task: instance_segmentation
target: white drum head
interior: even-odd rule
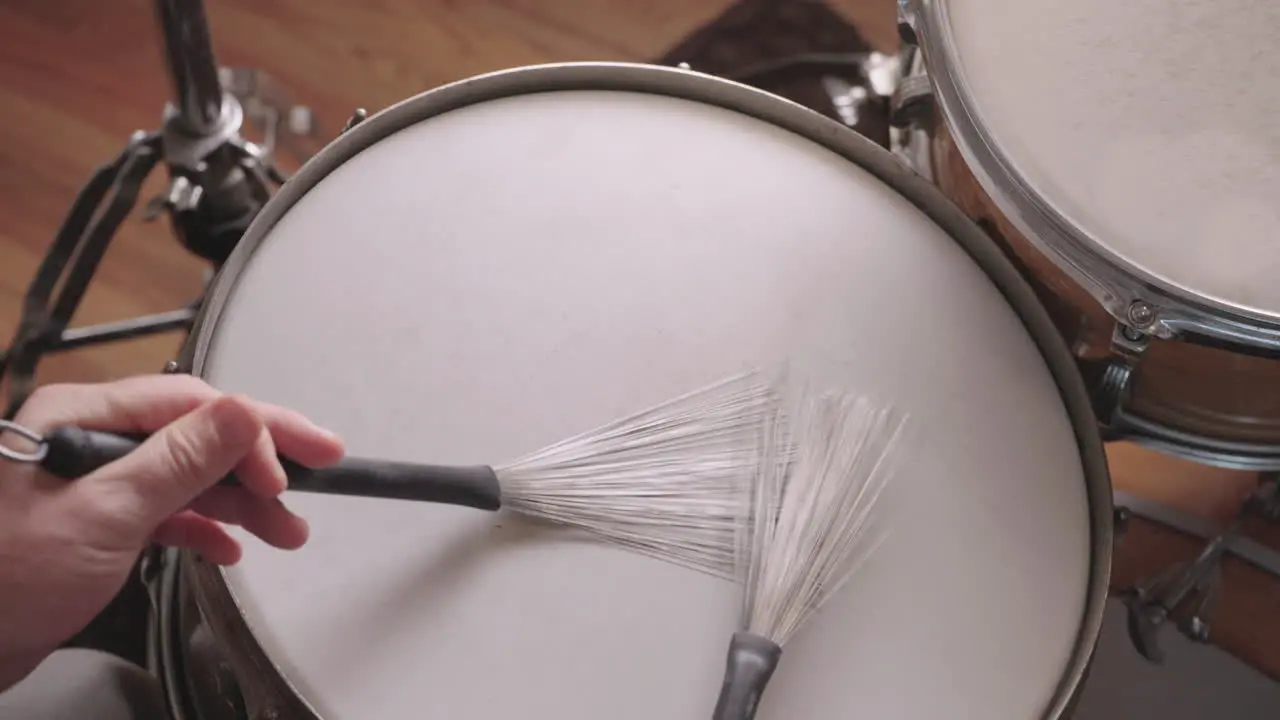
[[[344,434],[354,455],[449,463],[500,462],[747,369],[785,363],[819,383],[858,387],[909,412],[920,440],[903,461],[903,504],[888,518],[894,533],[849,586],[787,646],[759,718],[1036,718],[1058,702],[1087,636],[1094,524],[1080,447],[1059,388],[1025,326],[979,266],[921,210],[858,165],[811,140],[762,120],[704,102],[638,91],[575,90],[512,95],[445,112],[381,138],[379,129],[430,115],[431,93],[369,120],[339,145],[372,143],[310,188],[270,229],[226,297],[199,372],[219,387],[291,406]],[[555,720],[646,720],[708,717],[715,701],[739,604],[738,586],[646,557],[536,532],[508,515],[411,503],[289,494],[287,501],[313,523],[311,544],[292,554],[248,542],[245,559],[225,575],[261,645],[302,697],[328,720],[516,717]],[[529,70],[526,89],[559,76],[668,80],[707,95],[745,93],[773,113],[803,113],[779,100],[675,70],[579,68]],[[501,76],[449,93],[484,93],[511,79]]]
[[[1280,222],[1280,103],[1280,58],[1272,50],[1280,38],[1280,4],[1255,0],[1192,2],[1184,0],[1077,1],[940,0],[954,44],[954,63],[972,112],[990,135],[990,141],[1035,193],[1110,254],[1169,289],[1274,319],[1280,315],[1280,250],[1274,241]]]
[[[1193,643],[1170,627],[1162,637],[1162,647],[1167,654],[1163,665],[1153,665],[1140,656],[1129,641],[1126,629],[1126,611],[1119,599],[1109,602],[1093,665],[1072,720],[1133,720],[1137,718],[1158,718],[1162,720],[1204,720],[1211,718],[1238,720],[1273,720],[1280,711],[1280,684],[1213,646]]]

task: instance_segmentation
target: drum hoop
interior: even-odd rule
[[[973,92],[958,64],[959,53],[949,14],[949,0],[898,0],[900,21],[910,27],[922,56],[940,113],[969,169],[995,204],[1041,253],[1046,255],[1087,290],[1121,323],[1165,339],[1191,334],[1206,335],[1229,342],[1280,350],[1280,314],[1197,292],[1146,268],[1110,249],[1032,187],[1007,154],[1002,151],[976,110]],[[1155,318],[1145,328],[1127,318],[1130,306],[1141,301],[1155,310]]]
[[[1112,563],[1113,526],[1112,487],[1105,453],[1085,384],[1066,344],[1030,286],[992,241],[936,188],[887,151],[861,135],[797,103],[749,86],[686,69],[627,62],[569,62],[526,66],[481,75],[447,84],[391,105],[355,125],[306,162],[263,208],[212,282],[181,355],[177,369],[202,378],[220,316],[253,254],[289,209],[339,166],[382,139],[424,120],[474,104],[526,94],[561,91],[614,91],[647,93],[705,103],[759,119],[796,134],[844,157],[889,186],[943,229],[964,250],[997,287],[1034,340],[1058,388],[1075,433],[1084,470],[1090,523],[1090,566],[1085,605],[1068,665],[1044,714],[1046,720],[1063,718],[1078,695],[1100,634]],[[236,623],[247,631],[249,662],[258,667],[269,667],[315,717],[320,717],[261,646],[222,568],[209,567],[195,574],[211,585],[196,593],[237,613]]]
[[[1231,470],[1250,472],[1280,472],[1280,447],[1270,443],[1233,441],[1192,433],[1169,424],[1138,415],[1123,406],[1116,409],[1110,428],[1115,436],[1163,453],[1198,463]]]

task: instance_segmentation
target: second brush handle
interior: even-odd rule
[[[497,476],[491,467],[430,465],[348,457],[327,468],[311,469],[281,456],[281,462],[289,481],[289,489],[303,492],[418,501],[463,506],[486,510],[498,510],[501,506],[501,490]],[[40,464],[47,472],[69,480],[79,478],[136,450],[147,437],[95,431],[76,427],[60,427],[44,435],[46,453]],[[238,479],[233,475],[221,480],[220,485],[239,485]]]

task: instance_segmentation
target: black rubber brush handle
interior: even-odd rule
[[[755,716],[764,692],[781,658],[781,647],[767,638],[747,632],[736,632],[733,637],[727,654],[724,680],[712,718],[716,720],[752,720]]]
[[[501,507],[501,490],[495,471],[489,466],[451,466],[418,464],[348,457],[333,466],[322,469],[311,469],[281,456],[291,490],[315,493],[408,500],[462,506],[494,511]],[[42,469],[68,480],[81,477],[132,452],[146,439],[145,435],[117,434],[74,427],[60,427],[44,435],[47,452],[41,463]],[[239,485],[238,479],[233,474],[221,481],[219,485]]]

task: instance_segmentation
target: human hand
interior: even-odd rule
[[[27,401],[14,422],[41,434],[64,424],[111,432],[150,433],[149,439],[129,455],[71,483],[43,472],[36,466],[0,460],[0,691],[25,676],[47,655],[90,622],[121,589],[139,555],[149,542],[194,550],[211,562],[231,565],[239,560],[242,548],[220,523],[236,524],[273,546],[291,550],[303,546],[309,533],[305,521],[288,510],[279,499],[288,482],[276,453],[311,467],[331,466],[343,457],[342,441],[295,412],[222,393],[196,378],[184,375],[155,375],[102,384],[52,385],[39,388]],[[216,486],[231,471],[236,473],[240,486]],[[27,449],[7,432],[0,440],[15,449]]]

